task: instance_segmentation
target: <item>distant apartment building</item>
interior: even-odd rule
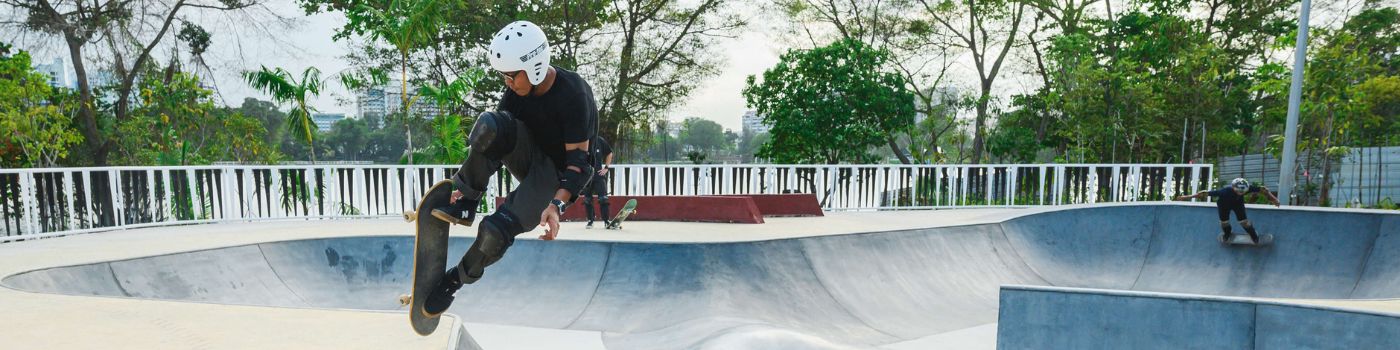
[[[330,131],[335,123],[346,118],[346,113],[318,113],[312,115],[313,122],[315,123],[319,131],[324,132]]]
[[[68,67],[61,58],[55,58],[51,63],[45,64],[38,64],[33,67],[37,71],[46,74],[49,78],[48,82],[49,86],[76,89],[76,82],[71,76]]]
[[[769,132],[770,127],[762,122],[762,117],[753,110],[748,110],[742,117],[743,132],[750,132],[756,134]]]
[[[402,111],[403,97],[402,88],[393,83],[388,86],[364,89],[357,92],[357,115],[367,121],[371,121],[376,126],[385,116]],[[423,118],[433,118],[443,113],[435,103],[421,99],[413,104],[412,111],[415,116]],[[412,99],[417,96],[416,92],[410,91],[407,98]]]

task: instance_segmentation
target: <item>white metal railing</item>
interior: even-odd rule
[[[115,229],[177,224],[274,219],[308,219],[397,216],[414,206],[428,186],[453,174],[456,165],[365,165],[321,164],[311,165],[254,166],[232,165],[198,166],[0,169],[0,242]],[[1157,200],[1210,187],[1214,170],[1210,164],[1059,164],[985,165],[793,165],[745,164],[741,165],[616,165],[608,178],[614,195],[699,195],[813,193],[827,210],[871,210],[1001,206],[1025,206]],[[502,170],[488,188],[489,195],[504,196],[516,182]]]

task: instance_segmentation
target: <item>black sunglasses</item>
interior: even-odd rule
[[[513,80],[523,71],[517,71],[508,73],[506,72],[502,72],[498,71],[498,75],[499,73],[507,82],[508,83],[513,83]]]

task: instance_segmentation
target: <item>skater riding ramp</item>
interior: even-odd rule
[[[933,348],[939,335],[960,333],[997,322],[1002,284],[1254,298],[1381,299],[1400,295],[1400,215],[1372,211],[1251,209],[1249,213],[1259,230],[1277,237],[1270,247],[1224,247],[1215,240],[1219,229],[1213,206],[1141,204],[1035,209],[980,223],[958,226],[758,241],[707,243],[612,242],[518,240],[478,283],[462,288],[449,312],[469,322],[598,332],[609,349],[766,349]],[[413,238],[398,235],[282,241],[31,271],[5,278],[4,286],[30,291],[257,305],[378,310],[397,310],[396,296],[407,291]],[[458,258],[471,243],[469,237],[452,237],[449,256]]]
[[[1220,231],[1213,207],[1151,205],[1147,206],[1117,206],[1051,211],[1008,220],[1001,225],[1022,259],[1053,286],[1277,298],[1392,298],[1400,296],[1400,267],[1398,215],[1380,212],[1295,210],[1255,208],[1248,213],[1261,233],[1274,234],[1276,241],[1268,247],[1222,246],[1215,237]],[[1244,230],[1236,225],[1232,231],[1243,235]]]

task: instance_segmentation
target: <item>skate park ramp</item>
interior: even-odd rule
[[[599,332],[608,349],[921,349],[995,346],[995,330],[1003,284],[1201,295],[1251,299],[1388,299],[1400,296],[1400,215],[1371,211],[1252,208],[1248,213],[1262,232],[1276,235],[1275,245],[1265,248],[1223,247],[1214,239],[1219,229],[1213,206],[1144,204],[1035,209],[995,222],[946,227],[744,242],[699,243],[608,242],[519,240],[480,282],[463,288],[450,312],[469,322]],[[405,292],[410,276],[412,237],[395,235],[280,241],[37,270],[5,277],[5,287],[34,292],[178,300],[228,304],[398,311],[396,296]],[[460,257],[471,242],[470,238],[453,237],[449,257]]]

